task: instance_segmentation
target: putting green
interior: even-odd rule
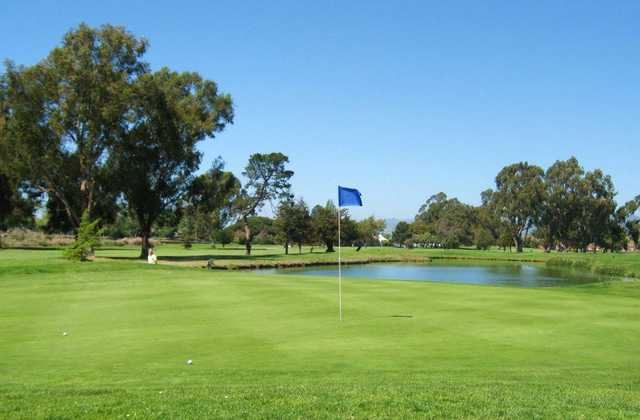
[[[337,321],[336,280],[324,277],[278,276],[141,264],[135,261],[99,261],[84,264],[61,261],[58,251],[7,251],[0,253],[0,418],[136,417],[141,418],[244,417],[265,418],[314,417],[554,417],[558,418],[635,417],[640,411],[640,282],[621,281],[557,289],[523,289],[430,283],[344,280],[345,321]]]

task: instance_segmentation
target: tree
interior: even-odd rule
[[[523,241],[528,231],[539,218],[544,195],[543,170],[539,167],[523,161],[503,168],[496,177],[496,190],[493,196],[497,214],[510,235],[513,242],[518,253],[523,251]]]
[[[490,233],[493,238],[494,242],[497,241],[504,230],[504,226],[497,211],[496,205],[495,192],[491,189],[487,189],[481,193],[481,205],[476,208],[476,216],[478,225]]]
[[[279,237],[284,244],[285,254],[288,254],[289,244],[297,244],[299,252],[301,254],[302,246],[309,234],[311,223],[311,218],[308,207],[302,198],[297,201],[291,200],[282,201],[278,208],[276,213],[275,226]]]
[[[231,228],[229,227],[228,227],[223,229],[219,229],[214,232],[214,243],[221,243],[224,249],[225,245],[230,244],[233,240],[233,233]]]
[[[428,234],[434,241],[439,243],[448,248],[456,248],[460,245],[470,245],[473,243],[474,233],[473,231],[476,224],[476,215],[473,207],[463,203],[455,198],[449,199],[445,193],[441,192],[433,195],[422,205],[415,220],[422,222],[416,225],[416,234]]]
[[[327,252],[335,252],[334,247],[338,240],[338,209],[330,199],[324,206],[317,205],[312,209],[311,216],[311,224],[314,238],[325,245]],[[350,218],[348,210],[344,208],[340,209],[341,237],[341,244],[352,244],[357,242],[360,238],[358,228],[358,224]]]
[[[373,216],[371,216],[358,222],[357,223],[357,230],[358,242],[363,245],[379,244],[379,241],[378,239],[380,234],[384,231],[386,224],[383,219],[377,219]]]
[[[399,244],[403,245],[407,240],[411,238],[412,235],[411,230],[411,226],[408,222],[400,221],[396,226],[392,235],[393,242]]]
[[[328,201],[325,206],[316,205],[313,209],[311,215],[313,229],[318,240],[324,244],[326,248],[326,252],[334,252],[334,245],[337,241],[337,223],[338,211],[332,201]]]
[[[149,248],[149,240],[154,222],[165,209],[174,206],[190,184],[193,173],[199,165],[202,153],[197,150],[197,144],[223,130],[227,124],[234,120],[231,96],[219,93],[215,82],[203,79],[196,73],[177,73],[164,68],[158,72],[144,74],[132,85],[134,102],[128,117],[126,130],[118,137],[110,162],[111,168],[139,225],[142,242],[140,257],[145,259]]]
[[[8,62],[0,87],[3,91],[0,114],[5,115],[0,130],[6,133],[0,136],[13,172],[18,173],[34,187],[59,201],[74,228],[79,226],[81,214],[86,210],[93,214],[96,197],[97,179],[105,170],[108,153],[114,138],[125,124],[132,81],[146,72],[148,65],[140,59],[147,49],[147,42],[132,35],[123,28],[105,25],[95,30],[83,24],[65,35],[61,46],[52,50],[44,60],[30,67],[18,67]],[[75,208],[61,189],[69,186],[66,177],[68,167],[78,168],[78,176],[74,178],[74,187],[81,198],[79,208]]]
[[[601,170],[597,169],[586,173],[581,185],[580,199],[580,213],[577,218],[576,223],[571,235],[575,247],[585,252],[591,243],[595,252],[597,246],[608,248],[609,242],[607,238],[611,233],[612,227],[616,224],[615,217],[615,212],[617,205],[614,199],[616,194],[614,186],[610,176],[605,175]]]
[[[193,242],[196,238],[196,222],[194,216],[191,212],[186,212],[181,219],[178,228],[178,233],[183,243],[184,248],[191,248]]]
[[[236,208],[240,219],[244,227],[246,256],[251,254],[252,241],[254,237],[249,219],[257,214],[267,201],[278,199],[285,199],[289,197],[290,184],[289,180],[293,175],[293,171],[287,170],[286,166],[289,162],[288,157],[281,153],[274,153],[264,154],[257,153],[251,155],[243,174],[248,179],[236,202]]]
[[[490,248],[495,242],[494,238],[488,230],[478,225],[474,233],[474,242],[477,249],[482,250],[486,250]]]
[[[209,222],[214,230],[220,230],[227,226],[233,216],[233,207],[238,197],[241,187],[240,181],[236,178],[232,172],[224,171],[224,162],[219,158],[214,161],[211,169],[201,175],[194,178],[187,191],[187,202],[192,206],[196,207],[200,213],[205,214],[209,216]]]
[[[65,257],[71,260],[80,261],[85,261],[94,254],[94,248],[99,242],[99,237],[102,233],[102,231],[98,226],[100,221],[98,219],[91,221],[89,217],[89,211],[85,210],[81,218],[80,226],[79,226],[75,241],[72,245],[65,249],[64,254]]]
[[[557,243],[567,241],[581,211],[581,195],[584,171],[574,156],[565,161],[557,161],[545,171],[544,180],[545,193],[539,220],[537,224],[537,235],[543,240],[545,249],[548,253]]]

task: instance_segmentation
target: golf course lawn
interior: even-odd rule
[[[0,250],[0,418],[294,418],[421,418],[428,417],[535,418],[605,418],[638,417],[640,407],[640,280],[617,281],[572,287],[535,289],[356,279],[343,279],[345,320],[338,321],[336,278],[268,275],[245,271],[211,270],[162,264],[154,267],[132,259],[137,249],[101,250],[95,262],[75,263],[64,261],[59,250]],[[175,249],[174,255],[196,259],[202,252]],[[631,267],[640,266],[640,254],[620,259]],[[277,251],[267,248],[254,258],[267,258]],[[240,251],[229,250],[229,258],[240,258]],[[160,261],[169,248],[159,248]]]

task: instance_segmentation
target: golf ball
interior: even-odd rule
[[[193,365],[191,364],[193,363],[191,359],[189,359],[188,361],[187,359],[187,364],[189,365]]]
[[[67,336],[68,334],[68,332],[63,332],[63,336]]]

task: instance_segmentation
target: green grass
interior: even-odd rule
[[[525,289],[415,282],[344,280],[345,321],[337,321],[336,282],[333,278],[264,275],[241,271],[206,270],[167,265],[149,266],[132,259],[137,249],[103,249],[97,262],[80,264],[62,261],[59,251],[0,250],[0,418],[228,418],[421,418],[425,417],[538,418],[607,418],[636,417],[640,410],[640,281],[620,281],[554,289]],[[232,261],[244,261],[241,249],[224,251],[198,247],[190,251],[167,245],[158,249],[160,257],[183,257],[187,261],[202,261],[209,255]],[[640,264],[640,255],[597,256],[603,264],[622,264],[634,271]],[[275,247],[257,247],[255,260],[287,261]],[[454,251],[445,255],[498,258],[503,252]],[[377,253],[408,253],[400,250],[367,250],[365,256]],[[441,251],[419,250],[412,253],[432,257]],[[297,258],[334,258],[309,253]],[[544,253],[530,252],[538,259],[550,258]],[[348,249],[346,258],[357,255]]]

